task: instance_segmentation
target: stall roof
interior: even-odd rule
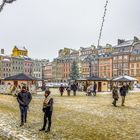
[[[113,81],[120,82],[127,82],[134,81],[138,81],[138,80],[132,77],[128,76],[124,75],[126,76],[120,76],[114,79],[113,80]]]
[[[77,81],[88,81],[86,80],[91,81],[107,81],[107,79],[105,78],[101,78],[94,76],[90,77],[77,79],[79,80]]]
[[[102,78],[94,76],[90,77],[88,77],[85,79],[92,81],[107,81],[107,79],[106,78]]]
[[[21,73],[13,76],[7,77],[3,80],[7,80],[20,81],[33,81],[36,80],[34,81],[40,80],[42,80],[25,74],[23,73]]]

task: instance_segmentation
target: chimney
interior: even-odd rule
[[[1,49],[1,54],[4,54],[4,49]]]
[[[126,41],[122,39],[118,39],[118,45],[119,45],[125,42]]]

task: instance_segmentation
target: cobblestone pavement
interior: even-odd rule
[[[59,93],[54,95],[54,108],[52,129],[50,133],[39,132],[38,130],[42,125],[43,116],[42,109],[43,96],[41,94],[34,96],[29,109],[28,116],[28,123],[23,127],[19,127],[20,122],[19,117],[19,111],[18,104],[15,97],[6,95],[0,95],[0,131],[1,139],[5,140],[9,138],[15,140],[75,140],[140,140],[140,93],[132,93],[127,95],[126,100],[126,106],[121,108],[120,103],[121,98],[119,98],[118,107],[114,107],[111,105],[112,99],[111,95],[97,95],[97,97],[92,96],[88,97],[81,93],[80,93],[75,97],[67,97],[65,94],[64,97],[59,97]],[[53,90],[53,94],[58,92]]]

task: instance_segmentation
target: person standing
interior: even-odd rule
[[[45,96],[44,94],[45,98],[43,104],[43,109],[42,110],[44,113],[44,118],[43,127],[38,131],[42,131],[49,132],[51,127],[51,122],[52,124],[51,120],[53,109],[53,99],[50,95],[51,92],[48,90],[45,91]],[[48,121],[48,127],[46,131],[45,131],[47,123]]]
[[[93,91],[93,95],[96,96],[96,92],[97,86],[96,82],[94,80]]]
[[[122,100],[122,104],[120,105],[124,106],[126,93],[126,91],[127,93],[126,88],[124,84],[120,89],[120,93]]]
[[[60,95],[63,96],[64,90],[65,89],[61,83],[61,86],[59,87]]]
[[[116,104],[117,100],[118,102],[119,97],[117,87],[113,87],[112,94],[113,99],[114,99],[112,103],[115,107],[117,107]]]
[[[21,122],[20,126],[23,126],[27,121],[27,111],[29,107],[29,103],[31,102],[32,98],[32,96],[30,92],[29,93],[24,85],[21,90],[21,92],[19,92],[17,96],[17,100],[19,104],[20,111],[21,115]]]

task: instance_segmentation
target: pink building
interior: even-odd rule
[[[52,81],[52,63],[50,62],[44,67],[43,72],[43,77],[45,80]]]
[[[32,58],[26,57],[24,57],[25,61],[24,59],[24,73],[27,75],[31,75],[33,70],[33,63],[31,59]]]

